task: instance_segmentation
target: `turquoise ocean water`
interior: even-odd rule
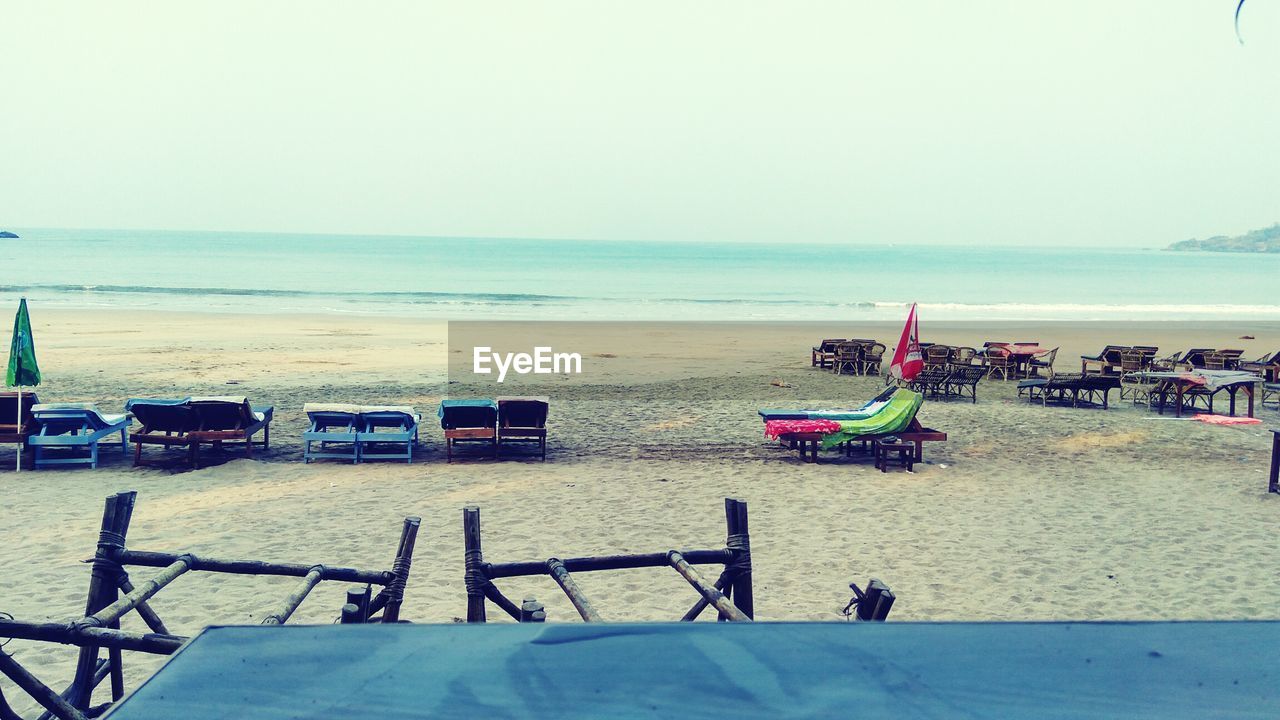
[[[15,229],[21,240],[0,240],[5,272],[0,297],[24,294],[43,307],[147,308],[206,311],[360,313],[457,319],[740,320],[897,320],[904,304],[919,301],[923,318],[966,320],[1170,320],[1255,319],[1280,320],[1280,256],[1166,252],[1134,249],[1011,248],[787,244],[783,245],[340,236],[243,233]]]

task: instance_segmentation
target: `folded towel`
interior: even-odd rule
[[[330,403],[305,403],[302,411],[307,414],[321,412],[336,413],[359,414],[362,410],[362,406],[354,404]]]
[[[782,435],[793,433],[821,433],[825,434],[837,432],[841,429],[841,425],[837,422],[829,420],[797,420],[768,420],[765,424],[765,437],[769,439],[777,439]]]
[[[62,403],[53,403],[37,404],[32,407],[32,412],[38,422],[41,414],[58,413],[58,411],[80,411],[97,419],[102,426],[108,426],[117,424],[127,420],[131,417],[131,413],[117,414],[103,414],[94,403],[82,402],[66,402]]]

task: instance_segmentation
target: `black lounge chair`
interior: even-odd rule
[[[220,449],[227,444],[243,443],[245,458],[252,458],[255,444],[265,448],[269,447],[269,427],[273,417],[273,407],[254,407],[245,398],[217,397],[191,398],[189,405],[199,418],[199,428],[189,434],[192,445],[191,461],[194,467],[198,467],[198,449],[201,444],[208,444]],[[255,443],[253,438],[261,430],[263,439]]]
[[[21,412],[18,406],[18,392],[14,392],[0,392],[0,444],[14,444],[19,445],[19,452],[23,451],[27,445],[29,436],[36,430],[33,421],[32,407],[40,402],[35,392],[23,392]]]
[[[1093,356],[1081,355],[1081,375],[1088,374],[1090,365],[1098,365],[1097,373],[1104,375],[1111,374],[1118,369],[1121,363],[1121,352],[1131,349],[1130,346],[1107,345],[1098,354]]]
[[[1238,361],[1238,369],[1259,374],[1269,383],[1280,382],[1280,350],[1251,361]]]
[[[549,405],[548,397],[497,397],[497,415],[498,419],[497,438],[499,448],[515,443],[537,443],[542,461],[546,459],[547,420]]]
[[[945,366],[927,366],[912,380],[908,384],[909,389],[919,392],[928,397],[936,397],[944,393],[946,384],[952,372]]]
[[[491,445],[491,456],[496,460],[498,456],[497,403],[493,400],[483,399],[442,400],[439,413],[441,425],[446,441],[446,461],[451,463],[454,445],[460,442],[487,443]]]
[[[1048,379],[1030,379],[1019,382],[1019,393],[1027,389],[1030,402],[1035,402],[1038,398],[1045,407],[1049,402],[1064,403],[1070,402],[1072,407],[1078,407],[1083,404],[1090,405],[1100,404],[1103,409],[1109,408],[1109,391],[1120,389],[1120,378],[1116,376],[1091,374],[1071,375],[1060,374]]]
[[[976,404],[976,388],[978,383],[986,374],[986,369],[979,366],[952,366],[950,374],[942,386],[945,396],[963,398],[967,396]]]
[[[142,465],[142,445],[158,445],[168,448],[185,448],[188,454],[188,464],[195,466],[195,446],[189,434],[200,428],[200,420],[194,409],[184,402],[135,400],[128,403],[125,408],[142,424],[140,430],[129,434],[129,441],[135,445],[134,466]]]

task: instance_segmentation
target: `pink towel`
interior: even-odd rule
[[[765,421],[765,437],[769,439],[776,439],[785,434],[794,433],[832,433],[840,430],[840,423],[831,420],[819,419],[781,419]]]
[[[1245,425],[1262,424],[1261,420],[1257,418],[1247,417],[1239,417],[1225,416],[1213,414],[1198,414],[1193,419],[1207,424],[1218,425]]]

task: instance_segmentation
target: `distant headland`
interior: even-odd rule
[[[1202,251],[1252,253],[1280,253],[1280,222],[1269,227],[1251,231],[1240,236],[1216,236],[1201,240],[1191,239],[1173,243],[1165,249],[1176,251]]]
[[[20,237],[16,234],[8,231],[0,231],[0,238],[16,238]]]

